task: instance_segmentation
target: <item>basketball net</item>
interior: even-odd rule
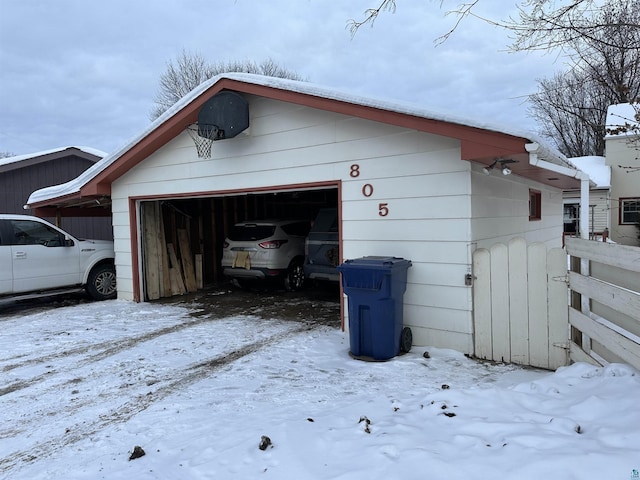
[[[192,123],[185,128],[193,141],[196,147],[198,158],[211,158],[211,148],[218,131],[217,125]]]

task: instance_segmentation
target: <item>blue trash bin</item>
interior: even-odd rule
[[[410,260],[394,257],[368,256],[352,260],[347,260],[336,268],[341,272],[343,289],[349,299],[348,303],[350,350],[351,355],[359,359],[386,360],[398,355],[401,351],[409,351],[411,344],[411,330],[403,326],[403,296],[406,289],[407,271],[411,264]]]

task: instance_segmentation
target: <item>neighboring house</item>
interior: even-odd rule
[[[640,105],[620,104],[608,107],[606,125],[608,133],[605,138],[605,147],[606,163],[611,169],[611,221],[610,236],[613,241],[627,245],[640,245],[640,190],[640,125],[636,117],[637,111]]]
[[[583,173],[532,135],[428,111],[417,107],[351,95],[308,83],[246,74],[227,74],[211,78],[182,99],[130,142],[69,183],[32,193],[28,204],[39,213],[61,213],[91,201],[112,203],[119,298],[138,301],[152,298],[159,281],[166,294],[167,261],[174,271],[181,265],[165,255],[179,243],[202,259],[203,284],[221,281],[220,260],[224,238],[234,221],[260,217],[301,217],[313,219],[321,207],[337,207],[340,221],[340,260],[372,255],[401,257],[412,261],[404,298],[404,324],[412,328],[414,345],[434,345],[473,354],[472,252],[517,237],[555,247],[561,246],[563,227],[563,193],[588,182]],[[218,141],[213,142],[210,158],[198,153],[186,127],[211,110],[219,116]],[[225,113],[227,105],[249,123],[235,130]],[[182,264],[188,270],[193,258]]]
[[[611,167],[605,164],[605,157],[588,156],[584,157],[570,158],[571,163],[588,175],[595,185],[589,192],[589,210],[588,214],[589,238],[597,238],[610,230],[611,221],[610,216],[610,209]],[[564,232],[567,235],[579,236],[580,202],[580,189],[576,189],[563,192]]]
[[[0,159],[0,213],[25,214],[33,214],[33,210],[24,208],[29,196],[33,191],[41,188],[59,184],[74,179],[108,154],[95,149],[84,147],[64,147],[34,153]],[[66,216],[58,222],[56,216],[46,218],[53,223],[58,223],[61,228],[79,238],[105,239],[109,240],[113,238],[111,225],[110,212],[100,208],[100,218],[86,217],[87,209],[77,213],[81,217]]]

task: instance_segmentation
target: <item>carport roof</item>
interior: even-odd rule
[[[488,165],[498,158],[510,158],[520,161],[511,165],[514,174],[563,189],[576,188],[580,181],[572,176],[554,173],[530,164],[526,145],[535,143],[541,146],[538,154],[541,159],[571,171],[579,172],[563,155],[544,145],[544,141],[528,133],[421,108],[413,105],[359,96],[310,83],[243,73],[229,73],[214,77],[198,86],[169,109],[130,142],[101,160],[75,179],[63,184],[44,188],[32,193],[27,206],[44,212],[49,207],[65,209],[70,207],[95,204],[97,199],[110,196],[112,182],[184,131],[186,126],[197,121],[198,112],[203,103],[220,91],[227,90],[264,97],[444,136],[460,140],[462,159]]]

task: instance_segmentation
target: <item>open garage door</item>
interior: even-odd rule
[[[223,244],[235,223],[247,220],[276,219],[299,219],[313,221],[322,208],[339,208],[339,186],[324,184],[297,189],[278,189],[256,192],[237,192],[191,198],[177,197],[140,201],[140,224],[139,241],[142,257],[142,298],[149,300],[183,294],[225,282],[221,264]]]

